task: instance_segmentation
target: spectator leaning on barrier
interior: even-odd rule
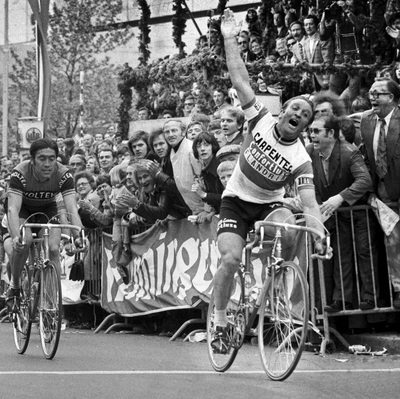
[[[394,80],[377,78],[371,87],[369,93],[372,109],[362,114],[360,128],[365,151],[365,159],[371,175],[375,192],[378,198],[385,203],[394,202],[398,205],[400,194],[400,110],[398,104],[400,97],[400,87]],[[389,236],[385,236],[387,256],[391,282],[394,290],[393,307],[400,309],[400,266],[398,262],[400,248],[398,241],[400,234],[400,223],[397,224]],[[398,213],[398,206],[394,209]]]
[[[94,228],[98,226],[92,222],[89,211],[90,207],[89,204],[93,207],[97,209],[99,205],[100,199],[95,191],[95,182],[93,176],[90,172],[84,171],[80,171],[82,172],[77,172],[74,176],[75,189],[77,193],[77,198],[78,212],[81,218],[83,225],[88,228]]]
[[[137,161],[131,161],[127,168],[127,185],[138,188],[131,193],[123,192],[116,197],[116,209],[130,207],[131,211],[124,215],[124,219],[128,221],[131,229],[134,229],[141,225],[153,224],[158,220],[163,220],[168,216],[169,210],[168,197],[165,191],[158,186],[155,180],[151,175],[147,167],[147,160],[141,160]]]
[[[128,147],[131,154],[131,160],[137,161],[141,159],[145,159],[158,160],[157,156],[152,152],[149,143],[149,135],[147,132],[139,130],[141,131],[134,131],[128,142]]]
[[[90,225],[92,228],[97,227],[101,227],[103,228],[112,226],[113,220],[113,214],[111,210],[110,203],[110,197],[112,189],[111,184],[110,177],[107,175],[100,175],[97,179],[96,184],[97,186],[96,191],[99,198],[99,203],[98,207],[94,206],[91,201],[79,200],[78,204],[82,213],[80,213],[85,215],[82,220],[90,220]]]
[[[192,190],[196,192],[203,201],[214,209],[218,215],[221,202],[221,196],[224,188],[217,174],[217,169],[219,162],[216,157],[216,153],[220,149],[216,140],[210,133],[202,132],[193,140],[193,152],[196,159],[200,160],[202,167],[200,178],[192,185]]]
[[[367,216],[365,210],[355,210],[352,215],[347,211],[338,211],[335,219],[333,215],[340,206],[366,205],[368,197],[372,190],[372,181],[362,156],[357,148],[339,139],[340,127],[340,120],[332,115],[316,118],[310,127],[312,143],[306,148],[312,160],[317,201],[321,207],[321,214],[327,218],[325,225],[332,235],[333,261],[333,270],[327,263],[324,268],[327,299],[330,305],[325,307],[325,311],[332,312],[353,308],[353,274],[355,276],[353,256],[353,245],[355,245],[362,289],[362,297],[359,305],[362,310],[374,309],[374,297],[373,280],[371,268],[371,260],[374,267],[376,290],[378,295],[378,251],[375,238],[377,227],[375,218]],[[371,233],[371,249],[367,237]],[[369,233],[367,226],[371,226]],[[356,232],[353,238],[352,231]],[[354,225],[352,229],[352,218]]]
[[[179,219],[185,218],[191,214],[191,211],[185,202],[176,185],[173,174],[172,164],[170,158],[170,147],[165,138],[164,131],[154,131],[150,136],[150,145],[154,153],[156,153],[160,159],[160,163],[148,160],[147,167],[152,176],[156,179],[157,184],[162,188],[165,189],[170,199],[170,205],[169,214],[172,218]]]
[[[185,126],[180,120],[170,119],[165,122],[163,130],[168,144],[171,146],[170,159],[172,165],[173,175],[176,185],[185,202],[191,210],[194,215],[200,214],[204,209],[204,205],[197,195],[191,191],[192,185],[195,181],[195,177],[200,175],[201,171],[201,165],[199,161],[194,158],[192,147],[192,142],[185,138]]]

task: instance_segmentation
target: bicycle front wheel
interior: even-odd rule
[[[30,295],[31,291],[31,277],[28,271],[27,265],[25,265],[21,275],[21,280],[20,301],[19,306],[15,304],[11,314],[12,320],[14,340],[17,351],[20,354],[24,354],[28,346],[30,338],[32,321],[31,318],[31,304],[32,300]]]
[[[61,283],[59,271],[54,263],[50,261],[47,261],[42,270],[41,291],[39,313],[39,328],[42,348],[45,358],[50,360],[55,356],[58,346],[61,332],[62,312],[62,302]]]
[[[220,372],[224,372],[230,368],[234,361],[240,348],[243,343],[245,335],[245,322],[244,305],[242,301],[243,281],[240,277],[239,282],[239,292],[236,299],[232,297],[228,305],[227,312],[228,318],[231,323],[228,329],[228,341],[226,350],[222,353],[216,349],[212,342],[215,340],[215,330],[214,319],[215,311],[214,296],[212,293],[208,309],[207,322],[207,342],[209,359],[215,371]]]
[[[304,274],[298,265],[293,262],[283,262],[281,266],[276,266],[264,285],[261,304],[259,313],[258,338],[259,349],[264,370],[270,379],[281,381],[289,377],[296,367],[301,357],[306,339],[309,315],[309,307],[307,283]]]

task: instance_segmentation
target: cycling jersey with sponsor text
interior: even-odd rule
[[[68,194],[75,194],[73,178],[68,168],[60,163],[57,163],[55,171],[47,181],[39,181],[35,176],[33,170],[33,166],[30,160],[26,160],[16,166],[12,172],[10,181],[9,192],[23,196],[22,207],[30,209],[33,211],[43,212],[45,207],[56,202],[56,196],[58,192],[64,196]]]
[[[239,160],[222,196],[236,196],[245,201],[256,203],[266,203],[282,201],[285,193],[284,186],[294,179],[298,190],[313,187],[313,172],[311,160],[304,146],[299,139],[289,142],[282,141],[276,129],[277,120],[266,109],[259,101],[255,100],[248,106],[243,109],[249,122],[248,132],[242,145]]]

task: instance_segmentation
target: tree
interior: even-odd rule
[[[57,130],[62,126],[66,129],[66,137],[74,134],[78,125],[79,115],[79,79],[80,71],[87,71],[89,76],[93,76],[93,82],[98,78],[106,78],[101,73],[108,69],[107,76],[113,80],[113,75],[117,77],[117,72],[113,66],[108,65],[108,59],[97,60],[96,55],[105,53],[127,42],[134,34],[127,28],[111,29],[117,22],[117,17],[122,10],[122,0],[68,0],[59,8],[55,3],[49,21],[50,32],[49,37],[49,50],[53,77],[54,75],[53,103],[57,102],[52,113],[50,127]],[[91,104],[96,91],[92,90],[90,97],[86,97],[89,106],[91,118],[95,119],[97,106]],[[111,113],[110,112],[98,116],[103,119]],[[113,95],[117,96],[116,84],[114,84],[115,90]],[[116,116],[116,109],[111,114]],[[60,97],[59,93],[66,93]],[[104,96],[103,100],[110,99]],[[102,81],[103,84],[111,83]],[[64,120],[60,121],[62,115]]]
[[[122,28],[117,23],[117,18],[122,10],[122,0],[68,0],[61,6],[54,5],[49,20],[49,34],[48,43],[52,72],[52,83],[51,114],[49,126],[49,131],[69,137],[75,134],[79,125],[80,107],[79,103],[80,81],[80,71],[85,71],[84,102],[84,120],[90,124],[107,124],[114,123],[117,119],[117,110],[119,103],[119,95],[117,87],[117,80],[119,69],[109,64],[109,59],[103,54],[129,41],[134,34],[127,28]],[[36,115],[37,103],[36,66],[34,51],[30,53],[23,59],[14,53],[14,68],[10,75],[15,88],[14,93],[22,93],[19,98],[15,98],[14,112],[17,117],[31,115]]]

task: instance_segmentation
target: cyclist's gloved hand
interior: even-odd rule
[[[326,259],[330,259],[332,256],[332,249],[327,243],[327,239],[326,237],[322,238],[324,239],[318,238],[314,241],[314,245],[315,253],[316,251],[318,257]]]

